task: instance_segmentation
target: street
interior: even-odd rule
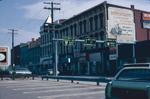
[[[61,81],[57,82],[56,80],[51,80],[47,81],[47,80],[42,81],[41,79],[36,79],[34,80],[16,80],[14,81],[10,80],[6,80],[0,81],[0,99],[105,99],[104,96],[104,94],[105,84],[101,84],[100,86],[96,86],[95,83],[85,82],[78,82],[70,83],[70,81]]]

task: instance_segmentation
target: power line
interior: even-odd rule
[[[56,7],[53,6],[56,5],[60,5],[60,3],[48,2],[42,2],[45,4],[50,4],[52,6],[50,7],[44,7],[44,9],[51,10],[51,15],[52,25],[54,21],[54,10],[62,10],[60,8]]]
[[[7,29],[12,32],[8,32],[11,33],[12,37],[12,50],[14,47],[14,36],[16,33],[14,32],[19,30],[11,29]]]

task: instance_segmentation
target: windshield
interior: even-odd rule
[[[125,69],[127,70],[123,70],[119,75],[117,78],[117,80],[130,80],[143,81],[143,80],[146,81],[144,80],[149,81],[150,81],[150,69]]]

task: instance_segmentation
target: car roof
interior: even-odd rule
[[[128,64],[124,64],[124,67],[150,67],[150,63],[130,63]]]
[[[122,69],[150,69],[150,67],[125,67]]]

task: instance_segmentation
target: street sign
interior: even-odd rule
[[[8,66],[8,47],[0,47],[0,66]]]
[[[110,55],[109,56],[109,60],[116,60],[117,59],[117,55],[116,54],[112,54]]]

